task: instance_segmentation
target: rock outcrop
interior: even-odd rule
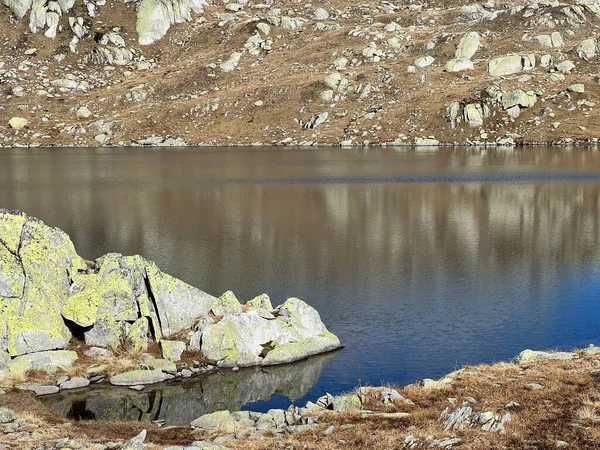
[[[185,338],[177,341],[162,341],[163,349],[176,361],[185,349],[200,351],[209,359],[217,361],[225,367],[282,364],[340,348],[340,342],[322,323],[318,313],[303,301],[293,298],[276,308],[272,307],[267,295],[260,296],[242,307],[232,292],[216,298],[164,273],[153,263],[140,256],[123,256],[112,252],[90,263],[78,256],[70,239],[63,231],[44,225],[41,221],[16,211],[0,210],[0,336],[0,360],[9,367],[37,368],[49,361],[54,366],[65,365],[54,361],[57,352],[52,351],[66,348],[75,332],[89,346],[109,348],[122,345],[135,350],[146,350],[150,342],[181,333]],[[78,356],[74,354],[68,358],[71,363]],[[164,381],[160,375],[153,378]]]

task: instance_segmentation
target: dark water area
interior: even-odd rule
[[[216,296],[231,288],[242,301],[267,291],[276,305],[292,295],[300,297],[318,309],[326,325],[342,339],[345,349],[311,369],[315,379],[296,391],[298,405],[328,392],[335,394],[362,384],[406,384],[425,377],[435,378],[462,365],[510,359],[524,349],[572,348],[600,342],[600,152],[551,148],[482,151],[478,150],[426,151],[383,149],[283,149],[36,149],[0,150],[0,207],[20,209],[68,232],[81,256],[92,259],[108,252],[145,255],[166,271]],[[227,405],[259,410],[291,404],[283,375],[280,388],[268,389],[255,397],[230,396]],[[227,386],[248,389],[244,370]]]

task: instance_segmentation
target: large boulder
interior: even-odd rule
[[[140,256],[123,256],[119,254],[109,254],[95,261],[95,271],[77,274],[69,291],[70,295],[62,309],[64,318],[85,329],[84,335],[87,345],[108,347],[117,345],[124,336],[132,348],[144,349],[147,345],[142,332],[152,330],[154,340],[171,335],[191,326],[196,318],[208,313],[215,298],[175,278],[161,272],[155,264],[146,260]]]
[[[516,54],[496,58],[489,61],[488,66],[488,71],[490,75],[499,77],[509,75],[516,74],[522,71],[534,69],[536,61],[534,54],[524,55],[524,56]]]
[[[232,292],[228,292],[218,299],[160,271],[156,265],[140,256],[128,256],[112,253],[92,261],[85,261],[76,254],[73,244],[65,233],[19,212],[0,210],[0,351],[0,370],[7,366],[11,370],[65,366],[71,363],[54,363],[46,358],[55,350],[65,349],[74,333],[83,336],[87,345],[97,347],[117,347],[123,344],[131,350],[145,351],[151,342],[177,334],[181,341],[162,340],[166,358],[176,361],[186,349],[200,351],[208,358],[220,362],[224,367],[283,364],[340,348],[340,342],[323,324],[317,311],[299,299],[293,297],[274,310],[266,293],[242,306]],[[140,374],[153,380],[163,378],[158,374]]]
[[[71,334],[60,313],[69,291],[71,277],[79,271],[87,269],[85,263],[76,253],[74,247],[68,236],[60,230],[46,226],[40,221],[15,211],[0,210],[0,311],[0,352],[7,352],[12,356],[64,348],[71,338]]]
[[[149,45],[162,38],[173,24],[185,22],[191,19],[191,11],[202,13],[207,4],[206,0],[142,0],[139,4],[137,12],[137,22],[136,27],[139,37],[139,43],[142,45]]]
[[[467,59],[471,59],[472,57],[477,51],[481,46],[481,38],[478,32],[469,32],[462,38],[459,44],[455,53],[455,58],[460,59],[462,58]]]
[[[298,298],[292,298],[273,311],[273,318],[263,318],[255,306],[244,313],[228,315],[218,322],[208,326],[203,330],[201,342],[201,351],[208,358],[219,362],[224,367],[283,364],[303,359],[309,356],[337,349],[341,346],[338,338],[327,330],[316,310]]]

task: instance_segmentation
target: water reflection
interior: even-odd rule
[[[468,150],[424,153],[404,150],[232,150],[188,149],[184,151],[152,149],[110,150],[3,150],[0,154],[0,206],[21,209],[69,232],[80,254],[90,258],[112,251],[145,255],[165,270],[215,295],[231,289],[243,300],[267,291],[276,303],[296,294],[316,307],[331,330],[340,336],[347,349],[327,367],[308,397],[351,389],[358,382],[409,382],[451,371],[456,365],[510,358],[525,348],[571,347],[599,341],[600,320],[599,232],[600,220],[600,153],[595,150],[544,149],[499,151]]]
[[[166,425],[188,425],[201,415],[220,410],[240,411],[241,406],[261,401],[268,401],[273,395],[281,395],[293,401],[305,396],[318,380],[326,363],[338,353],[329,353],[290,365],[216,373],[183,382],[148,387],[140,393],[129,389],[105,386],[81,391],[40,398],[63,416],[73,420],[94,420],[139,421],[148,422],[158,420],[165,421]]]

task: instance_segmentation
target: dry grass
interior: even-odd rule
[[[105,364],[107,367],[106,371],[109,375],[113,375],[137,369],[138,366],[143,363],[147,353],[140,350],[128,349],[122,346],[113,350],[114,356],[108,357],[99,357],[95,360],[97,364]]]
[[[24,373],[9,372],[6,376],[0,383],[0,387],[7,389],[11,389],[20,384],[24,383],[26,379]]]
[[[335,450],[371,450],[400,449],[406,437],[412,435],[428,445],[431,440],[458,436],[462,442],[458,448],[467,450],[494,449],[537,450],[554,449],[558,440],[567,441],[572,449],[600,449],[600,385],[591,374],[600,364],[600,358],[581,355],[582,359],[570,361],[547,361],[526,365],[503,363],[492,365],[467,366],[456,378],[452,386],[438,389],[409,386],[398,390],[402,396],[413,401],[415,405],[408,405],[401,401],[393,405],[380,406],[375,392],[367,401],[363,408],[388,412],[400,411],[410,413],[408,418],[390,419],[377,416],[365,417],[358,411],[341,413],[325,412],[318,413],[319,427],[302,433],[267,436],[257,440],[230,441],[227,446],[240,450],[257,450],[279,448],[294,450],[328,449]],[[11,393],[3,397],[3,405],[15,409],[20,416],[45,429],[49,436],[55,436],[59,429],[63,435],[101,442],[131,438],[143,428],[149,429],[148,441],[154,445],[184,445],[194,440],[214,438],[217,434],[204,435],[189,428],[163,429],[152,424],[113,422],[79,422],[71,424],[57,417],[29,393]],[[468,400],[476,413],[488,411],[500,414],[510,413],[513,419],[506,424],[506,434],[484,432],[477,427],[454,431],[446,431],[439,415],[447,408],[452,409]],[[136,352],[121,352],[117,359],[122,367],[139,362],[142,355]],[[508,411],[505,406],[511,402],[519,402],[519,409]],[[543,384],[543,389],[532,390],[527,387],[531,383]],[[243,431],[235,427],[219,432],[225,434]],[[326,435],[321,432],[331,425],[335,426],[333,433]]]

